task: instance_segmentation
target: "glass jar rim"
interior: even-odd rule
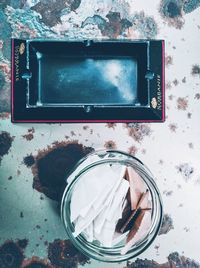
[[[142,161],[135,157],[125,152],[117,150],[98,150],[89,154],[78,162],[68,177],[72,180],[70,182],[66,187],[62,197],[61,206],[61,218],[63,222],[66,232],[69,238],[76,247],[85,254],[94,259],[107,262],[115,262],[124,261],[135,257],[142,253],[146,248],[148,248],[158,234],[162,222],[163,212],[163,208],[161,196],[156,184],[153,176],[150,170],[144,165]],[[102,247],[95,245],[91,242],[88,242],[81,234],[77,237],[73,237],[73,227],[70,218],[70,214],[69,203],[73,189],[76,183],[81,177],[82,174],[97,165],[114,162],[126,165],[129,165],[136,169],[150,190],[154,208],[152,214],[153,214],[151,227],[148,233],[139,243],[135,245],[124,255],[118,254],[122,246],[110,248]],[[89,164],[84,163],[89,159],[96,156],[101,158],[93,161]],[[118,157],[122,157],[122,159],[119,158],[115,159],[116,155]]]

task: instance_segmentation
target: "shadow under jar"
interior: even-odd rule
[[[115,262],[124,261],[137,256],[143,252],[152,243],[159,231],[161,225],[163,212],[161,196],[150,171],[140,160],[126,153],[115,150],[101,150],[90,154],[79,162],[67,179],[68,184],[63,195],[61,205],[61,215],[68,237],[79,250],[88,256],[97,260],[108,262]]]

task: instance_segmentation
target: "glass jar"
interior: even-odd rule
[[[68,237],[72,242],[81,252],[90,257],[100,261],[111,262],[115,262],[124,261],[137,256],[143,252],[153,241],[158,233],[161,225],[163,212],[161,196],[150,171],[140,160],[124,152],[113,150],[103,150],[99,151],[95,151],[79,161],[67,179],[68,184],[63,194],[61,205],[61,217],[65,227]],[[83,174],[87,174],[88,170],[95,169],[99,165],[109,164],[115,163],[124,166],[129,166],[135,169],[135,170],[140,176],[148,188],[151,198],[151,202],[152,206],[151,211],[151,225],[147,234],[142,239],[132,246],[126,254],[121,255],[121,251],[124,246],[124,242],[118,245],[111,247],[104,247],[95,242],[89,242],[82,233],[75,237],[74,234],[74,225],[70,219],[70,209],[71,199],[75,185],[82,178]]]

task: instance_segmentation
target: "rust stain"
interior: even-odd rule
[[[133,123],[129,123],[131,124],[126,124],[127,129],[128,127],[128,132],[129,136],[133,138],[135,141],[140,142],[142,141],[145,136],[150,136],[151,132],[151,130],[148,124],[143,124]]]
[[[116,123],[108,123],[107,122],[106,127],[109,128],[115,129],[117,125]]]
[[[79,264],[80,265],[84,265],[88,263],[90,263],[90,259],[77,250],[77,248],[68,240],[61,240],[57,239],[50,243],[49,242],[48,253],[48,257],[52,264],[60,268],[77,268]]]
[[[110,12],[106,15],[106,19],[105,19],[99,15],[94,15],[93,17],[89,17],[82,23],[82,27],[84,27],[89,24],[97,25],[101,32],[103,36],[107,36],[111,38],[116,38],[121,35],[134,24],[125,18],[121,18],[121,14],[119,12],[115,12],[109,11]]]
[[[107,141],[106,141],[104,145],[105,148],[108,149],[116,149],[117,147],[115,142],[111,140]]]
[[[159,232],[159,235],[166,234],[171,230],[174,229],[173,222],[173,221],[170,215],[166,214],[165,214],[163,218],[162,224],[161,228]]]
[[[78,161],[89,153],[95,149],[88,147],[78,143],[78,141],[66,141],[64,142],[54,142],[52,146],[50,146],[46,149],[39,152],[35,159],[35,163],[32,167],[32,172],[34,176],[33,183],[33,188],[40,192],[44,193],[48,197],[54,200],[59,201],[62,195],[63,191],[66,186],[66,179],[68,174]]]
[[[24,254],[23,250],[24,250],[28,243],[28,240],[24,239],[22,240],[18,240],[15,242],[11,240],[9,240],[5,241],[3,245],[0,246],[0,267],[3,268],[21,268],[21,265],[24,259]]]
[[[27,141],[31,141],[34,137],[33,133],[34,134],[35,133],[35,129],[34,128],[30,128],[29,130],[28,128],[28,133],[24,135],[21,136],[27,140]]]
[[[35,162],[35,159],[33,155],[31,154],[29,155],[27,155],[27,156],[23,158],[23,162],[27,167],[31,167]]]
[[[198,64],[194,64],[192,67],[191,75],[192,74],[194,76],[199,76],[200,78],[200,66]]]
[[[166,263],[160,264],[153,260],[143,259],[145,260],[139,259],[138,259],[134,262],[130,263],[129,261],[125,268],[179,268],[177,267],[184,268],[199,268],[200,266],[200,264],[195,261],[176,252],[172,252],[167,258],[168,260]]]
[[[10,133],[6,132],[7,131],[4,131],[0,132],[0,163],[4,155],[8,154],[9,151],[12,145],[12,143],[14,139],[15,138],[11,136]]]
[[[0,119],[3,120],[11,118],[10,117],[10,113],[8,112],[4,112],[0,113]]]
[[[135,156],[138,151],[138,148],[137,147],[133,145],[134,146],[129,147],[128,152],[130,154],[134,156]]]
[[[30,259],[28,259],[23,262],[22,267],[23,268],[56,268],[50,264],[48,260],[44,259],[41,259],[35,256],[34,256]]]
[[[188,100],[185,98],[179,97],[177,100],[177,106],[178,110],[183,110],[183,111],[187,109],[188,105]]]

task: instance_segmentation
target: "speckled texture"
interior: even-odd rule
[[[199,122],[200,108],[200,62],[199,57],[200,37],[200,0],[153,0],[149,2],[145,0],[61,0],[57,1],[37,0],[25,0],[21,1],[3,0],[0,4],[0,153],[1,160],[0,171],[0,257],[7,244],[12,242],[12,249],[18,257],[16,265],[24,267],[44,267],[59,268],[54,265],[60,261],[59,257],[63,249],[60,245],[67,239],[66,234],[60,219],[58,202],[47,197],[43,187],[33,187],[33,179],[38,182],[36,168],[39,155],[43,157],[58,146],[62,146],[75,141],[84,146],[96,149],[103,148],[114,148],[126,151],[137,157],[148,166],[154,175],[163,198],[164,210],[165,215],[160,234],[149,248],[136,260],[132,260],[128,263],[112,264],[106,264],[91,260],[91,263],[77,261],[78,259],[67,255],[64,260],[76,266],[82,264],[86,267],[99,268],[133,267],[148,268],[192,268],[200,267],[200,258],[199,254],[200,242],[200,204],[199,200],[200,192],[200,167],[199,163],[200,155],[200,126]],[[116,124],[12,124],[10,120],[10,86],[11,70],[10,65],[11,45],[10,36],[19,38],[81,39],[106,38],[130,39],[147,38],[165,39],[166,53],[166,122],[161,124]],[[0,268],[7,268],[12,267],[11,259],[0,258]],[[53,255],[47,251],[56,240],[60,251]],[[29,243],[23,248],[17,239],[25,239]],[[45,167],[51,170],[46,162]]]
[[[87,257],[78,251],[69,240],[62,240],[56,239],[51,243],[49,244],[48,251],[48,258],[50,259],[51,263],[57,267],[64,268],[76,268],[80,264],[83,266],[88,263],[90,262],[88,257]]]

